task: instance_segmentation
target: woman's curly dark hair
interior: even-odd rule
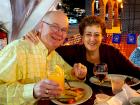
[[[103,37],[104,36],[106,36],[106,29],[105,24],[102,20],[102,19],[96,16],[88,16],[84,18],[83,18],[80,23],[79,26],[79,31],[80,35],[82,35],[83,36],[85,28],[88,26],[96,25],[100,25],[101,27]]]

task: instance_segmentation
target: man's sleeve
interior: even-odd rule
[[[65,77],[65,78],[69,80],[78,80],[74,75],[73,77],[71,70],[72,72],[73,67],[69,65],[65,60],[64,62],[64,60],[58,53],[58,57],[57,60],[59,63],[59,65],[61,65],[64,71]]]
[[[28,102],[28,100],[33,100],[34,102],[33,93],[33,88],[34,84],[26,84],[26,85],[21,83],[20,80],[21,80],[23,75],[22,72],[22,67],[19,67],[17,58],[17,54],[16,47],[5,47],[0,53],[0,84],[0,105],[20,105],[24,103]]]

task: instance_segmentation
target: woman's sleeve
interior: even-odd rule
[[[118,69],[122,71],[119,71],[123,74],[129,75],[132,76],[139,78],[140,78],[140,68],[136,66],[126,57],[117,49],[116,49],[114,53],[115,56],[116,54],[116,59],[115,57],[116,61],[116,65],[121,69]]]

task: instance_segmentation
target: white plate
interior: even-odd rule
[[[133,104],[136,103],[140,103],[140,97],[133,97],[129,99],[129,101],[130,105],[140,105],[138,104]]]
[[[112,76],[117,75],[121,76],[125,78],[130,77],[128,78],[133,78],[133,77],[125,75],[113,74],[108,74],[107,77],[109,79],[104,80],[106,81],[102,83],[101,86],[110,87],[111,87],[111,83],[110,78]],[[98,78],[94,76],[95,77],[91,77],[90,80],[91,83],[98,85],[100,84],[100,82]],[[139,84],[140,84],[140,80],[136,78],[133,79],[135,83],[131,85],[128,86],[135,86]]]
[[[62,103],[57,100],[51,100],[52,102],[58,105],[77,105],[82,103],[88,100],[92,95],[92,89],[86,84],[82,82],[69,82],[71,86],[79,88],[83,88],[86,94],[79,100],[75,103],[73,104],[66,104]]]

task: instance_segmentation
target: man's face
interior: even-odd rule
[[[68,26],[68,20],[66,16],[62,13],[51,13],[47,19],[45,19],[42,21],[41,32],[41,39],[43,43],[44,43],[46,47],[52,50],[56,49],[58,47],[62,44],[63,44],[64,41],[67,36]]]

